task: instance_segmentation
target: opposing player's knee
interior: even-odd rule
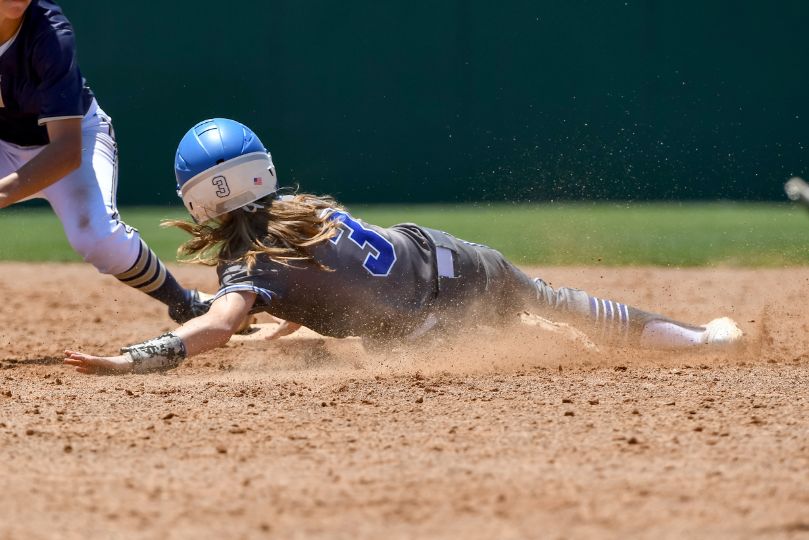
[[[132,264],[133,254],[136,256],[139,243],[136,233],[119,222],[111,220],[105,223],[96,224],[88,223],[85,227],[81,227],[69,236],[68,240],[75,251],[87,262],[91,264],[100,272],[106,274],[116,274],[125,270]]]

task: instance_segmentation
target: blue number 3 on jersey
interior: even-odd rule
[[[396,261],[396,256],[393,244],[377,232],[366,228],[359,222],[353,219],[348,213],[341,211],[333,211],[328,219],[339,219],[349,232],[348,238],[360,248],[365,249],[366,244],[371,248],[363,263],[363,267],[372,275],[382,277],[387,277]],[[330,241],[335,244],[344,237],[342,229],[337,236],[333,237]]]

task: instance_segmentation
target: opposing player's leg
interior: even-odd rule
[[[167,305],[171,318],[180,323],[204,313],[208,306],[197,291],[184,289],[156,255],[141,238],[139,232],[125,224],[119,217],[116,201],[117,173],[117,148],[108,118],[100,111],[94,121],[86,121],[83,130],[83,159],[81,167],[40,193],[50,204],[61,221],[70,244],[84,259],[105,274],[111,274],[125,284],[143,292]]]

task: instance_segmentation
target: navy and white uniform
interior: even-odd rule
[[[80,167],[32,197],[47,199],[60,220],[70,244],[87,261],[103,273],[115,275],[118,279],[172,306],[186,301],[187,292],[177,285],[162,263],[141,240],[138,232],[120,220],[116,202],[118,158],[115,137],[110,117],[99,107],[78,66],[73,28],[59,6],[52,1],[35,0],[28,6],[16,35],[0,46],[0,177],[7,176],[35,157],[49,143],[47,123],[67,119],[82,119],[82,161]]]
[[[23,22],[15,36],[0,47],[0,86],[2,97],[0,112],[0,139],[23,147],[42,146],[49,142],[45,124],[49,121],[73,118],[91,118],[99,111],[93,94],[82,75],[77,64],[73,29],[59,7],[51,2],[41,1],[32,3],[25,14]]]
[[[616,338],[639,332],[649,320],[667,320],[614,301],[595,298],[580,290],[567,288],[555,290],[539,279],[531,279],[494,249],[460,240],[446,233],[412,224],[403,224],[385,228],[366,223],[343,211],[335,211],[332,216],[341,222],[339,235],[310,249],[313,259],[329,269],[324,270],[310,263],[282,264],[262,255],[251,270],[242,260],[219,264],[220,288],[217,297],[236,291],[249,291],[258,295],[252,312],[265,311],[277,317],[304,325],[324,335],[336,337],[359,336],[371,341],[410,340],[465,326],[471,321],[500,322],[515,321],[522,310],[550,314],[557,318],[589,322]]]

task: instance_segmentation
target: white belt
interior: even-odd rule
[[[436,252],[437,268],[439,277],[455,278],[453,255],[453,251],[443,247],[436,247]],[[404,337],[406,341],[415,340],[423,336],[428,332],[433,329],[439,321],[437,317],[434,313],[429,313],[423,322],[410,333]]]
[[[437,268],[439,277],[447,277],[452,278],[456,277],[454,271],[453,254],[452,250],[442,247],[436,247]]]

